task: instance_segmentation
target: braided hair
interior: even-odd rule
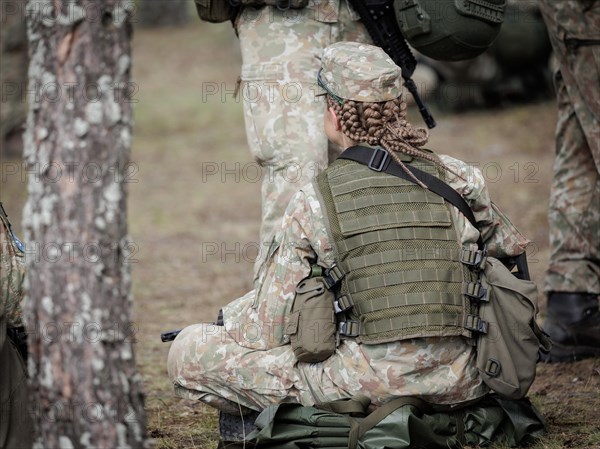
[[[407,105],[401,96],[392,100],[381,102],[360,102],[352,100],[344,100],[341,104],[332,97],[327,95],[328,106],[333,109],[340,122],[343,134],[356,142],[368,144],[374,146],[378,145],[388,150],[390,155],[414,181],[423,187],[427,187],[421,181],[417,180],[398,155],[399,152],[409,156],[427,160],[439,167],[459,176],[442,163],[437,157],[419,148],[427,143],[429,135],[428,130],[424,128],[416,128],[409,124],[406,118]]]

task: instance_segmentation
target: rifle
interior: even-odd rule
[[[426,124],[430,129],[436,126],[435,120],[419,96],[416,85],[412,78],[417,62],[400,30],[393,7],[394,0],[350,0],[351,4],[360,16],[363,22],[375,44],[383,49],[401,69],[404,84],[413,97],[421,115]]]
[[[166,342],[173,341],[182,330],[183,329],[178,329],[180,330],[176,330],[164,332],[161,333],[161,340],[162,342]]]
[[[183,329],[168,331],[161,333],[161,342],[169,342],[174,340],[177,336]],[[224,310],[220,309],[217,318],[216,322],[209,323],[215,326],[224,326],[223,311]]]

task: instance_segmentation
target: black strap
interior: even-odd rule
[[[374,171],[383,172],[413,182],[415,182],[390,156],[387,150],[380,147],[370,148],[372,147],[354,146],[345,150],[338,158],[350,160],[360,163],[367,166]],[[417,179],[425,184],[429,190],[441,196],[457,208],[470,222],[475,227],[479,229],[473,213],[470,207],[459,193],[447,184],[434,176],[419,169],[411,166],[407,168]],[[481,234],[477,243],[480,249],[484,247]]]
[[[8,216],[3,206],[2,202],[0,202],[0,216],[3,218],[8,221]]]

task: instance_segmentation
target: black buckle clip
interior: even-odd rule
[[[501,371],[501,364],[498,360],[493,358],[489,358],[486,363],[485,368],[485,372],[488,376],[493,377],[495,377],[499,375]]]
[[[368,167],[373,170],[379,172],[383,171],[386,167],[390,157],[388,151],[380,147],[376,147],[374,150],[370,160],[368,164]],[[378,155],[383,152],[382,156]]]

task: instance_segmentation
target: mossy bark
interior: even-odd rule
[[[30,106],[24,139],[29,198],[24,211],[24,227],[27,244],[26,270],[27,318],[30,348],[29,370],[32,384],[31,408],[37,423],[36,448],[124,448],[143,447],[145,443],[145,416],[141,380],[136,370],[134,352],[136,325],[131,319],[130,264],[135,244],[127,237],[127,189],[131,141],[133,93],[137,90],[131,79],[131,14],[133,2],[121,0],[28,0],[27,28],[30,52],[29,80]]]

